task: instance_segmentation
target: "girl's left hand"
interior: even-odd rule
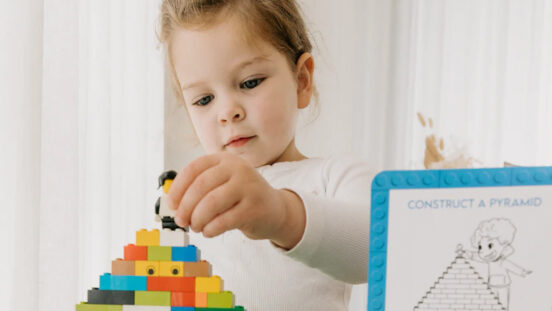
[[[178,173],[168,193],[170,209],[176,209],[175,221],[180,227],[188,226],[195,232],[202,232],[205,237],[214,237],[232,229],[239,229],[248,237],[252,239],[269,239],[279,246],[289,249],[296,245],[302,237],[305,225],[305,213],[301,199],[292,191],[274,189],[247,161],[235,155],[227,153],[218,153],[201,157],[193,161]]]

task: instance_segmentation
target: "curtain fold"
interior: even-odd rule
[[[99,275],[109,271],[112,258],[123,257],[123,246],[135,240],[134,233],[141,228],[154,228],[154,205],[157,194],[157,177],[163,169],[164,140],[163,136],[164,98],[163,57],[157,42],[156,29],[159,1],[135,1],[46,0],[34,1],[2,2],[0,7],[1,43],[0,64],[1,142],[6,152],[1,152],[2,190],[0,198],[4,206],[0,232],[5,238],[2,263],[8,272],[0,281],[0,309],[5,310],[74,310],[74,305],[85,298],[87,289],[99,286]]]

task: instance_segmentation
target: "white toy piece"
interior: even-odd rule
[[[178,228],[174,230],[168,229],[163,229],[160,233],[160,246],[172,246],[185,247],[189,245],[189,237],[187,233],[182,229]]]

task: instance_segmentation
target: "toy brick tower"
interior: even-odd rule
[[[190,245],[188,235],[184,228],[179,228],[175,224],[164,200],[172,181],[176,175],[173,171],[164,173],[160,177],[159,184],[163,189],[162,194],[156,204],[156,213],[163,224],[163,230],[155,229],[150,231],[143,229],[136,232],[136,243],[124,246],[124,258],[112,261],[111,273],[106,273],[100,276],[99,287],[88,290],[88,301],[76,305],[76,311],[205,311],[227,310],[244,311],[243,307],[234,305],[234,295],[229,291],[223,291],[223,282],[220,276],[212,276],[210,264],[206,261],[200,260],[199,251],[194,245]]]

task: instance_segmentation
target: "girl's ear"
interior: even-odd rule
[[[310,53],[306,52],[299,57],[296,65],[297,81],[298,109],[306,108],[309,104],[313,93],[313,85],[314,59]]]

